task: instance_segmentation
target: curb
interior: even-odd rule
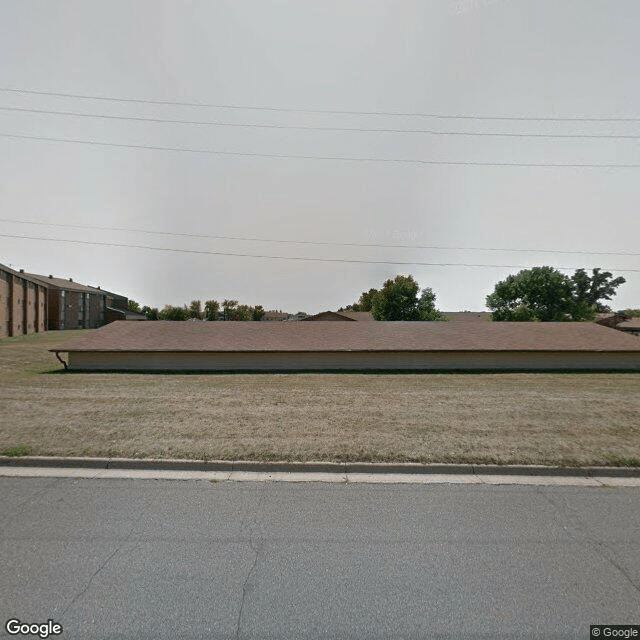
[[[347,463],[314,461],[308,462],[295,462],[277,461],[271,462],[249,461],[213,461],[178,459],[149,459],[31,456],[18,457],[0,456],[0,466],[10,466],[148,470],[220,471],[229,472],[256,472],[263,473],[288,472],[390,474],[497,475],[580,477],[640,477],[640,467],[559,467],[536,465],[504,465],[392,463]]]

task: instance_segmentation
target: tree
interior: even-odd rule
[[[165,307],[160,311],[158,315],[160,320],[181,321],[187,320],[189,318],[187,306],[181,307],[174,307],[170,305],[165,305]]]
[[[128,310],[129,310],[133,312],[141,313],[142,312],[140,306],[136,301],[129,299],[127,303]]]
[[[143,306],[141,312],[148,318],[146,319],[151,320],[153,321],[158,320],[159,312],[157,308],[152,308],[148,306]]]
[[[397,321],[442,320],[442,316],[435,308],[435,295],[431,289],[424,289],[418,298],[419,286],[413,276],[398,275],[392,280],[385,281],[381,290],[372,295],[370,290],[367,294],[372,301],[371,308],[372,315],[376,320]]]
[[[204,316],[206,320],[211,321],[216,321],[220,310],[220,303],[215,300],[207,300],[204,305]]]
[[[589,277],[584,269],[577,269],[572,278],[574,285],[574,300],[590,305],[595,305],[597,312],[606,312],[611,310],[609,306],[602,304],[600,300],[611,300],[611,297],[615,295],[618,287],[626,282],[625,278],[621,277],[613,279],[613,274],[607,271],[601,273],[601,268],[593,268],[591,277]]]
[[[419,319],[422,321],[445,321],[446,317],[444,316],[436,309],[435,304],[436,295],[431,288],[426,288],[422,290],[419,300],[418,298],[418,307]]]
[[[252,308],[252,320],[255,321],[261,321],[263,316],[265,315],[265,311],[262,305],[256,305],[256,306]]]
[[[486,297],[487,307],[493,311],[492,317],[494,321],[577,321],[592,320],[598,310],[606,308],[598,302],[603,299],[608,299],[615,294],[615,289],[625,281],[622,277],[611,280],[612,274],[608,272],[600,273],[600,269],[594,269],[591,277],[587,275],[584,269],[578,269],[571,278],[548,266],[543,266],[521,271],[496,284],[493,293]]]
[[[199,300],[192,300],[188,308],[188,314],[189,318],[198,319],[202,319],[203,317],[201,301]]]
[[[234,312],[238,302],[237,300],[233,300],[225,299],[222,304],[224,317],[224,320],[229,320],[233,319]]]
[[[358,302],[353,305],[350,305],[350,308],[354,311],[367,312],[371,312],[373,304],[375,298],[379,293],[377,289],[372,288],[367,292],[363,292],[360,297]]]
[[[245,304],[241,304],[236,307],[234,311],[234,315],[233,320],[242,321],[250,321],[252,318],[253,308]]]

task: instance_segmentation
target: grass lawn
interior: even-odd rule
[[[186,374],[66,373],[49,349],[85,331],[64,331],[0,340],[0,452],[11,447],[29,447],[33,455],[51,455],[220,459],[455,462],[513,464],[586,465],[640,464],[640,374],[511,374]]]

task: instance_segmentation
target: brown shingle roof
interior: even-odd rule
[[[157,321],[144,323],[117,321],[80,338],[65,343],[51,351],[129,351],[250,352],[368,351],[621,351],[640,352],[640,341],[619,331],[592,323],[481,323],[470,325],[451,322],[313,322],[285,323],[235,322],[183,322]]]
[[[71,280],[61,278],[44,276],[45,275],[33,274],[23,274],[37,281],[41,282],[45,285],[51,287],[73,291],[79,291],[87,293],[106,293],[96,290],[95,288],[80,284]]]
[[[490,322],[492,314],[489,312],[477,312],[464,311],[460,312],[442,312],[442,315],[446,317],[449,321],[460,322]]]
[[[640,329],[640,317],[635,317],[617,324],[615,329],[620,329],[624,330],[629,329]]]
[[[357,321],[375,321],[373,315],[369,312],[341,311],[343,312],[338,312],[339,314],[347,317]]]

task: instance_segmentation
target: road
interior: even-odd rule
[[[63,626],[61,639],[270,639],[537,638],[588,639],[590,624],[640,624],[640,488],[434,484],[430,485],[180,481],[166,480],[1,477],[0,482],[0,540],[3,562],[0,584],[1,637],[8,637],[4,623],[11,618],[30,623],[52,621]]]

